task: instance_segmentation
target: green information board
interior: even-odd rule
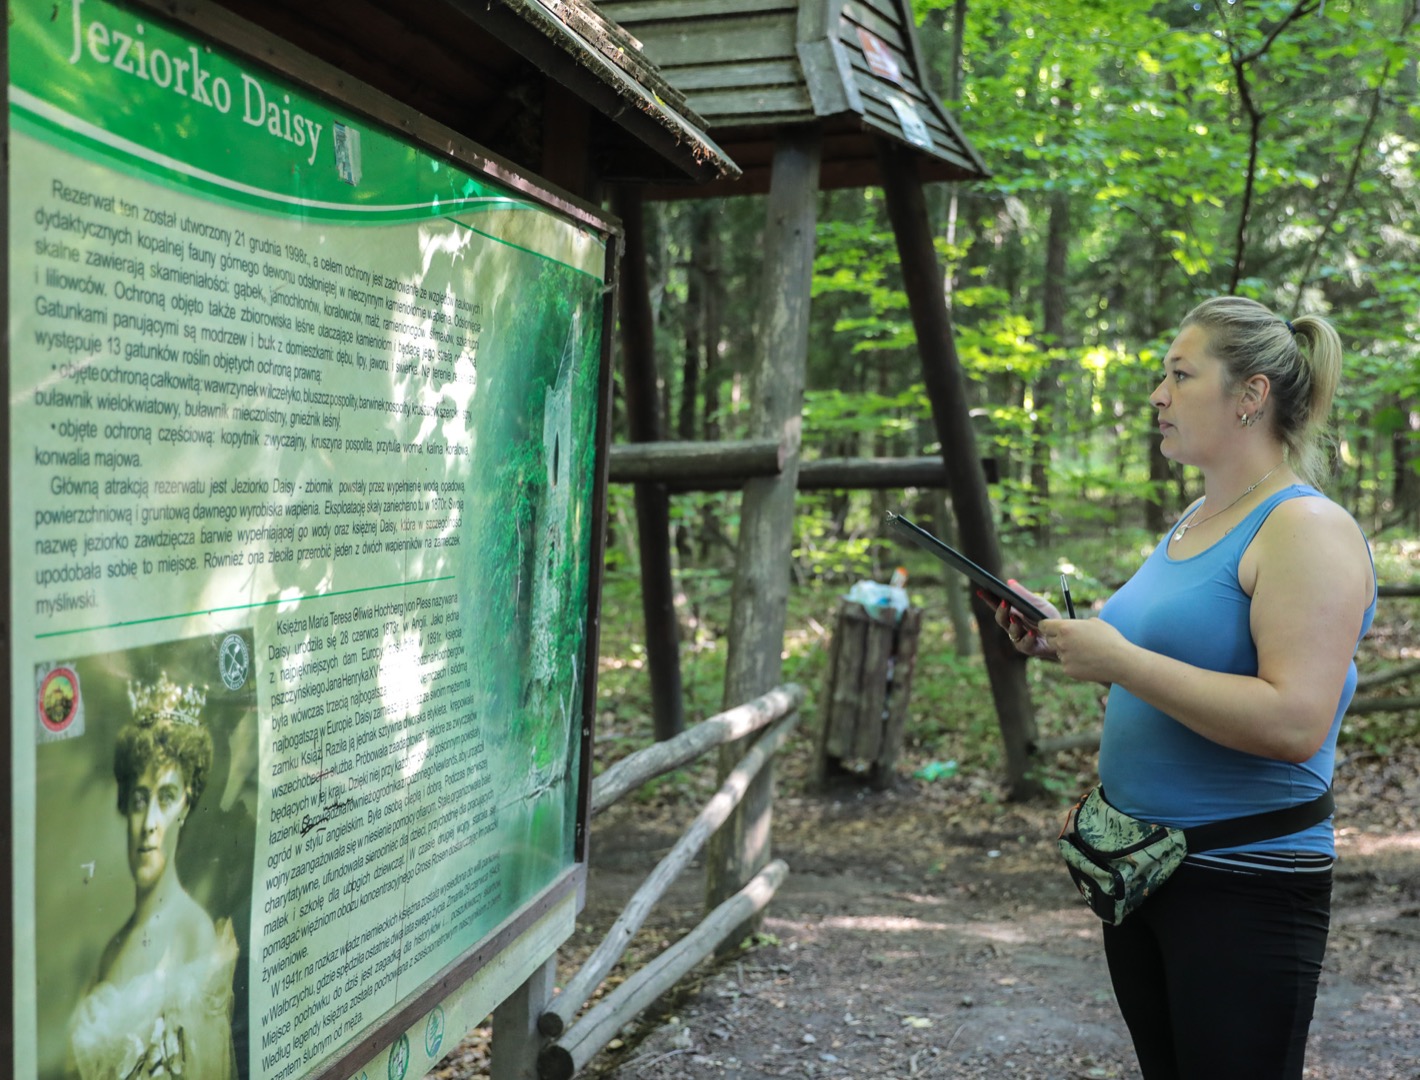
[[[533,183],[504,187],[181,27],[106,0],[21,0],[8,4],[9,463],[14,1076],[100,1078],[159,1075],[282,1080],[333,1068],[372,1078],[418,1075],[569,933],[576,910],[564,883],[577,868],[588,624],[594,561],[608,227],[552,208]],[[458,993],[431,992],[442,974],[466,970]]]

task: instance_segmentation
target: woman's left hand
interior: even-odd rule
[[[1117,681],[1128,651],[1133,647],[1110,623],[1098,618],[1083,619],[1048,619],[1040,623],[1038,632],[1048,647],[1058,658],[1066,674],[1075,679],[1109,684]]]

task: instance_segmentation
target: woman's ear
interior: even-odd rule
[[[1270,379],[1265,374],[1256,374],[1243,381],[1240,404],[1251,407],[1255,412],[1260,413],[1267,405],[1270,393]]]

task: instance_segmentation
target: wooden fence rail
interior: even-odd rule
[[[547,1000],[537,1018],[536,1031],[506,1032],[525,1046],[530,1039],[555,1039],[538,1049],[535,1069],[540,1080],[567,1080],[586,1064],[625,1024],[766,905],[787,873],[785,864],[777,860],[759,872],[749,884],[714,908],[695,928],[574,1022],[576,1016],[624,953],[656,903],[739,804],[755,778],[781,748],[797,726],[805,692],[797,684],[784,684],[749,702],[719,714],[671,739],[632,754],[602,774],[592,785],[591,813],[598,814],[631,790],[690,761],[711,749],[762,732],[670,851],[643,882],[597,948],[557,996]],[[495,1023],[494,1044],[502,1036]]]
[[[539,1073],[542,1080],[569,1080],[615,1035],[631,1016],[645,1009],[716,948],[726,936],[765,907],[789,871],[783,860],[773,860],[740,891],[714,909],[698,926],[619,987],[585,1015],[558,1041],[545,1048],[539,1058]]]
[[[654,905],[739,803],[753,778],[786,740],[798,721],[798,712],[792,712],[782,718],[759,739],[665,857],[635,893],[602,942],[541,1016],[538,1028],[546,1035],[556,1037],[565,1032],[571,1018],[584,1004],[622,955]]]
[[[779,475],[784,469],[784,449],[775,438],[704,443],[670,442],[616,444],[610,449],[609,480],[614,483],[657,482],[673,493],[737,490],[754,477]],[[940,456],[900,458],[829,458],[801,461],[796,480],[797,490],[894,490],[906,487],[948,488],[946,468]]]
[[[667,741],[658,743],[630,755],[610,767],[593,781],[590,812],[594,816],[616,802],[629,791],[698,757],[709,749],[742,738],[797,709],[802,705],[805,695],[803,688],[795,684],[784,684],[751,701],[711,717]]]

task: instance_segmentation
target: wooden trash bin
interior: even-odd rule
[[[845,762],[868,763],[868,780],[878,791],[891,786],[895,777],[895,766],[901,751],[921,623],[921,609],[908,607],[899,623],[893,621],[894,613],[889,608],[881,619],[873,616],[858,602],[842,600],[837,611],[831,649],[829,685],[820,732],[818,763],[820,785],[826,784],[833,773],[847,771]]]

